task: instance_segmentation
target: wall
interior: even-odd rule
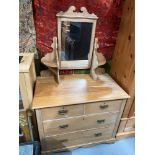
[[[34,17],[36,33],[36,45],[40,52],[44,54],[52,51],[51,47],[52,39],[53,37],[57,35],[57,25],[56,14],[60,11],[66,11],[70,5],[75,5],[78,11],[82,5],[86,7],[89,13],[95,13],[99,18],[97,22],[96,33],[96,37],[98,37],[99,41],[99,52],[101,52],[105,55],[108,60],[112,58],[112,56],[114,49],[118,32],[121,17],[122,9],[123,4],[124,0],[34,0],[33,3]]]

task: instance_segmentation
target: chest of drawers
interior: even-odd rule
[[[105,75],[100,77],[100,80],[96,81],[92,80],[88,75],[64,75],[60,78],[63,79],[59,85],[51,78],[38,78],[36,85],[35,93],[32,108],[35,109],[37,118],[39,134],[42,147],[42,152],[47,154],[53,151],[67,150],[78,147],[85,146],[92,144],[108,142],[115,139],[115,137],[118,127],[119,123],[126,101],[129,97],[115,82],[108,74],[103,74]]]

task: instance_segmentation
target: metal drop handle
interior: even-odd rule
[[[97,137],[102,136],[102,133],[95,133],[94,136]]]
[[[105,119],[101,120],[97,120],[97,124],[98,122],[100,124],[105,122]]]
[[[105,109],[109,107],[109,105],[105,104],[107,105],[100,105],[101,110],[102,109]]]
[[[63,109],[58,111],[59,115],[63,115],[69,112],[68,111],[67,109]]]
[[[66,124],[64,125],[60,125],[59,128],[64,129],[68,127],[70,125]]]

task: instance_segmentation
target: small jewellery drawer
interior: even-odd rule
[[[120,110],[121,106],[122,100],[116,100],[112,101],[107,101],[99,102],[89,103],[85,104],[85,114],[99,113],[106,112],[118,112]]]
[[[79,145],[92,142],[105,140],[112,138],[112,134],[113,132],[114,126],[109,126],[111,127],[96,129],[81,131],[70,133],[64,134],[53,136],[46,138],[46,144],[47,150],[56,149],[66,148],[67,147]]]
[[[82,105],[78,105],[64,106],[49,108],[47,108],[41,109],[41,112],[43,121],[46,120],[56,119],[68,117],[75,116],[83,115],[84,111],[83,105],[81,104]]]
[[[51,121],[44,121],[43,124],[45,136],[47,136],[59,134],[70,132],[78,130],[82,130],[94,128],[103,127],[112,124],[114,124],[117,118],[118,113],[106,113],[104,114],[100,114],[94,115],[84,116],[73,118],[63,119]]]

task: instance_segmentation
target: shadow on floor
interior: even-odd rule
[[[53,153],[50,155],[135,155],[135,139],[136,138],[133,137],[129,138],[123,139],[111,144],[99,144],[91,147],[83,148],[79,148],[72,151],[64,152]]]

